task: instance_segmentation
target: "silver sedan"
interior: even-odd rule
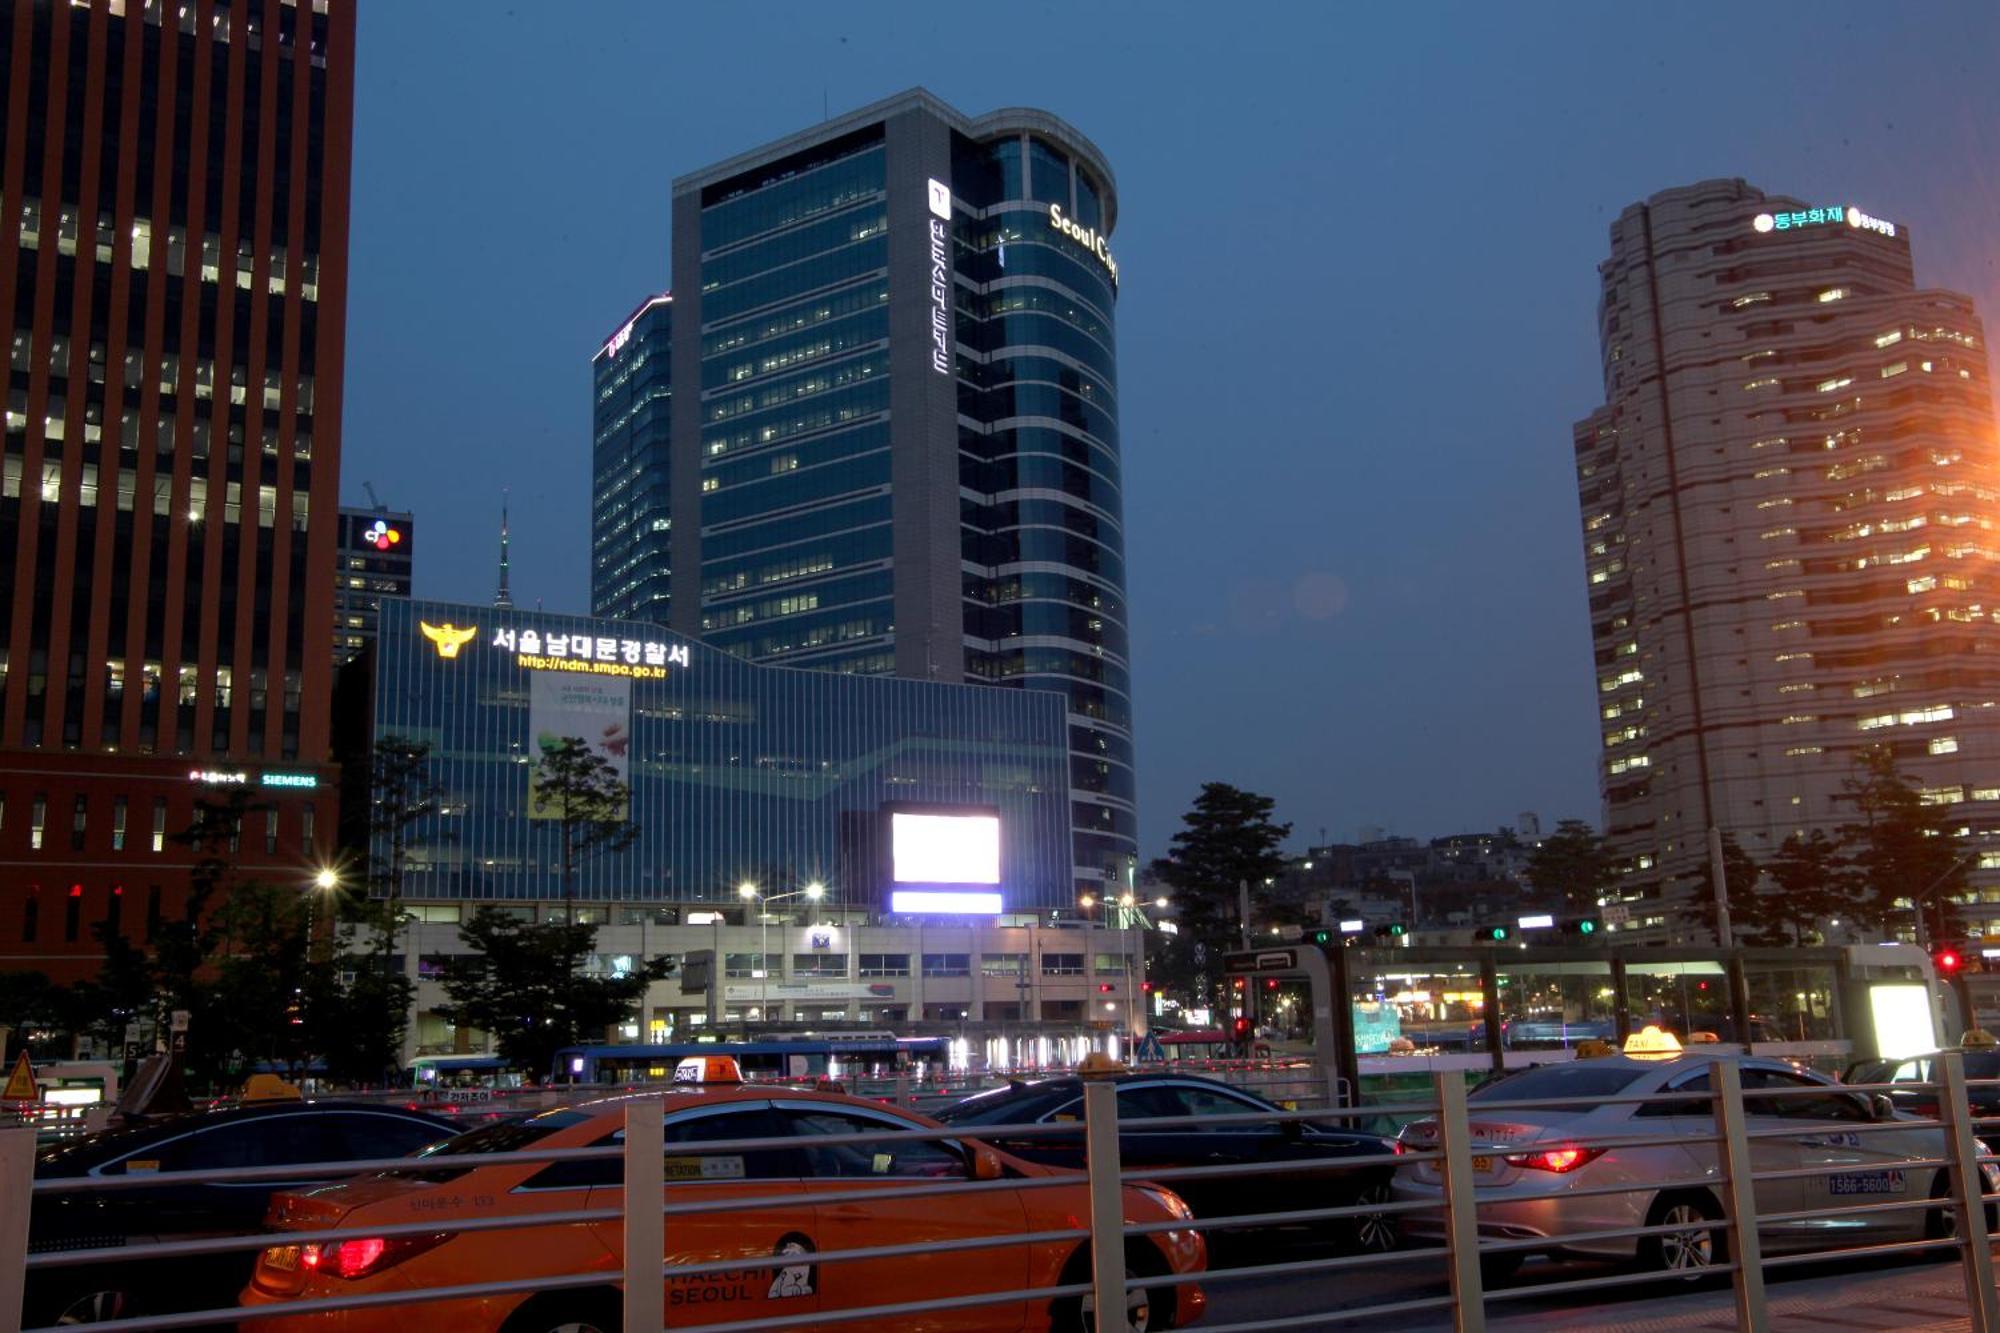
[[[1824,1174],[1754,1182],[1759,1235],[1767,1253],[1950,1235],[1954,1217],[1949,1207],[1900,1209],[1827,1217],[1822,1210],[1853,1204],[1944,1198],[1948,1192],[1945,1132],[1780,1061],[1704,1052],[1664,1060],[1616,1056],[1540,1066],[1500,1078],[1470,1093],[1468,1106],[1480,1234],[1491,1241],[1566,1237],[1547,1251],[1630,1261],[1662,1271],[1694,1270],[1726,1259],[1715,1124],[1710,1103],[1702,1099],[1619,1102],[1605,1105],[1481,1110],[1483,1104],[1709,1091],[1709,1066],[1718,1058],[1736,1058],[1741,1074],[1753,1171],[1760,1174],[1830,1167]],[[1396,1199],[1442,1202],[1441,1162],[1428,1160],[1400,1167],[1393,1187]],[[1404,1213],[1407,1236],[1443,1237],[1442,1210]],[[1437,1123],[1427,1119],[1408,1124],[1398,1141],[1414,1150],[1436,1145]],[[1490,1279],[1510,1275],[1532,1248],[1488,1255],[1482,1263]],[[1683,1229],[1646,1237],[1596,1235],[1645,1226],[1679,1226]],[[1762,1089],[1821,1088],[1824,1094],[1758,1098]],[[1604,1145],[1620,1138],[1687,1140],[1647,1146]],[[2000,1189],[2000,1175],[1987,1165],[1985,1191]],[[1623,1184],[1625,1192],[1594,1192]]]

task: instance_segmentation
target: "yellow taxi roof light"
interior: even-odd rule
[[[1992,1033],[1985,1029],[1976,1027],[1964,1031],[1959,1044],[1963,1048],[1990,1048],[2000,1044]]]
[[[692,1055],[683,1058],[675,1067],[673,1081],[678,1084],[725,1085],[743,1083],[740,1066],[733,1057],[726,1055]]]
[[[1682,1048],[1680,1042],[1672,1032],[1663,1029],[1656,1025],[1649,1025],[1629,1035],[1624,1046],[1624,1053],[1629,1056],[1668,1057],[1679,1054]]]

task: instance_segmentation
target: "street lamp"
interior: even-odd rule
[[[307,944],[309,957],[313,949],[317,934],[316,926],[317,904],[320,893],[331,892],[340,889],[340,878],[337,870],[331,866],[322,866],[313,877],[312,888],[317,891],[308,894]]]
[[[739,896],[746,901],[759,901],[765,906],[760,908],[760,958],[763,965],[760,970],[760,1019],[769,1024],[768,1003],[768,983],[770,968],[768,949],[769,904],[793,898],[804,897],[817,903],[825,896],[825,886],[819,881],[809,882],[803,889],[770,895],[762,894],[753,882],[746,880],[738,888]]]

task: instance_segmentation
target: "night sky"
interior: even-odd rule
[[[671,178],[917,84],[972,115],[1015,104],[1049,109],[1095,140],[1117,172],[1120,396],[1143,852],[1159,853],[1201,781],[1224,780],[1274,796],[1298,847],[1376,827],[1422,837],[1511,823],[1519,811],[1597,820],[1595,707],[1569,425],[1601,402],[1595,330],[1596,268],[1620,208],[1669,185],[1739,175],[1770,191],[1851,202],[1911,230],[1920,282],[1969,292],[2000,327],[2000,7],[1989,3],[1612,6],[1554,5],[1299,6],[1271,18],[1258,6],[1052,3],[855,5],[362,2],[342,500],[363,503],[362,482],[416,517],[419,596],[490,601],[501,487],[512,487],[516,603],[587,612],[591,354],[642,297],[667,286]]]

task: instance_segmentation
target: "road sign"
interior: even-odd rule
[[[24,1049],[20,1054],[0,1094],[0,1100],[31,1102],[40,1101],[40,1094],[28,1054]]]
[[[170,1012],[170,1032],[178,1034],[187,1032],[189,1026],[190,1012],[181,1008]]]
[[[126,1045],[137,1045],[141,1040],[141,1024],[135,1020],[127,1023],[125,1027],[123,1040]]]
[[[1630,923],[1631,917],[1631,911],[1629,907],[1618,905],[1603,907],[1601,913],[1602,919],[1608,924],[1625,925]]]

